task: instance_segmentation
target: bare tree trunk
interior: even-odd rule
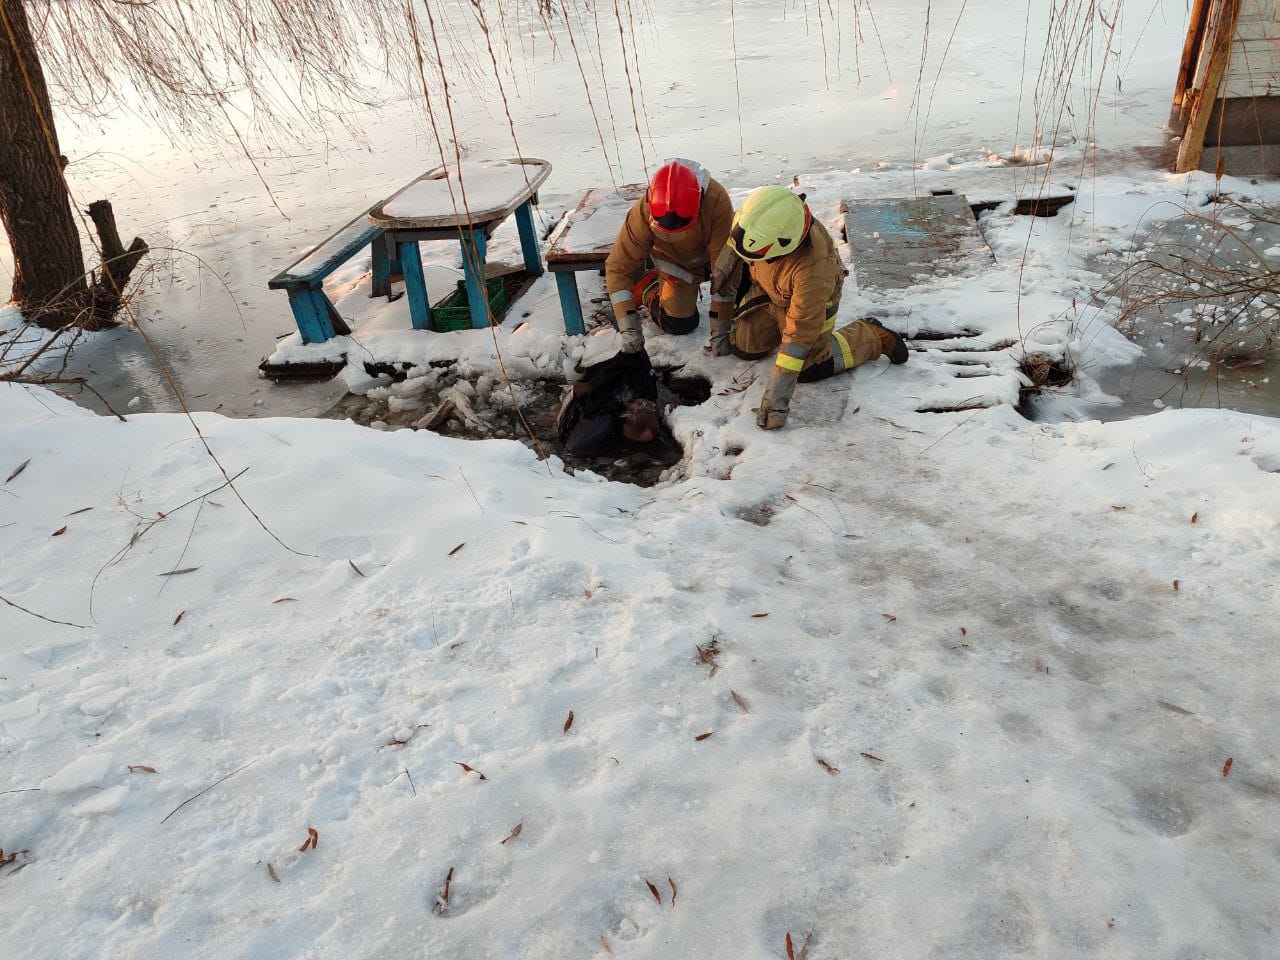
[[[65,182],[48,91],[22,0],[0,0],[0,219],[11,241],[16,266],[12,296],[30,320],[55,329],[73,322],[92,324],[91,302],[80,242]]]
[[[88,211],[99,237],[102,260],[102,267],[90,290],[90,295],[93,302],[95,322],[99,324],[110,323],[121,304],[130,275],[139,261],[149,250],[148,246],[140,237],[135,237],[129,248],[125,249],[120,238],[111,204],[106,200],[99,200],[90,204]]]

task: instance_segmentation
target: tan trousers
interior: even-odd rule
[[[830,342],[832,350],[839,349],[842,357],[841,369],[850,369],[879,358],[886,353],[885,337],[878,328],[862,319],[858,319],[849,324],[834,331]]]
[[[741,355],[763,358],[777,351],[783,341],[781,332],[785,317],[785,312],[766,298],[749,296],[744,303],[746,308],[735,316],[730,341],[735,351]],[[884,343],[875,326],[860,319],[824,336],[819,344],[815,345],[805,359],[804,372],[808,371],[832,358],[834,349],[842,354],[834,366],[839,370],[849,369],[878,358],[885,352]],[[833,319],[839,302],[838,296],[828,307],[828,316]],[[808,379],[802,371],[801,379]]]
[[[666,316],[683,318],[692,316],[697,308],[699,285],[669,275],[659,270],[660,285],[659,300],[663,312]]]
[[[707,280],[705,268],[693,275],[678,267],[685,276],[678,277],[666,272],[660,264],[657,268],[659,278],[656,295],[645,293],[643,306],[647,308],[651,319],[668,332],[678,334],[688,333],[696,328],[696,323],[688,322],[696,316],[700,282]],[[725,315],[732,309],[731,301],[718,298],[713,295],[710,307],[713,314]],[[660,304],[660,310],[654,310]]]

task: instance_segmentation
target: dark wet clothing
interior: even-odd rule
[[[586,457],[612,455],[631,444],[622,434],[623,418],[628,401],[643,400],[652,402],[661,414],[658,380],[646,352],[639,351],[632,353],[621,353],[586,368],[581,378],[568,390],[557,420],[557,434],[569,454]]]

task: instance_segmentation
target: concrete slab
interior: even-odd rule
[[[983,269],[995,263],[994,256],[981,233],[967,197],[962,195],[932,197],[845,201],[844,219],[846,236],[852,252],[852,267],[859,285],[868,288],[904,288],[941,276],[951,276]]]

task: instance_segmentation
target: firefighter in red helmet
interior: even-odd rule
[[[689,160],[676,159],[665,162],[653,176],[645,196],[632,207],[605,263],[606,285],[626,352],[642,350],[644,341],[638,307],[645,307],[651,320],[666,333],[685,334],[696,330],[700,319],[697,307],[699,285],[710,278],[711,269],[727,243],[732,224],[733,208],[726,190],[699,164]],[[710,307],[711,316],[728,315],[732,303],[713,298]]]

